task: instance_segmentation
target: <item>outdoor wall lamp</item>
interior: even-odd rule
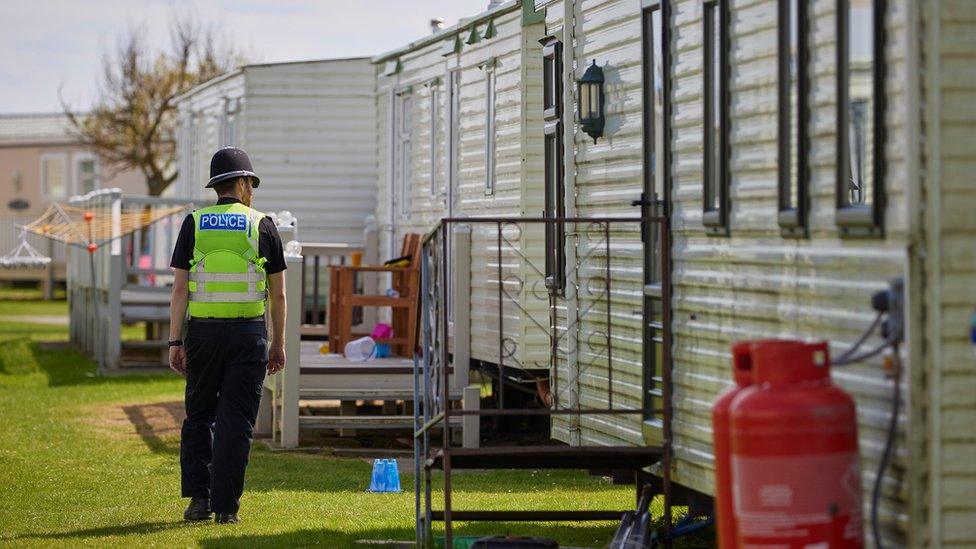
[[[594,139],[594,144],[601,135],[602,137],[605,123],[604,86],[604,74],[602,68],[597,65],[595,59],[585,72],[578,82],[579,114],[580,124],[584,132]]]

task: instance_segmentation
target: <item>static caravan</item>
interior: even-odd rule
[[[976,448],[972,434],[976,371],[966,328],[976,300],[972,210],[976,203],[970,146],[975,131],[970,105],[976,77],[971,69],[976,20],[965,2],[914,3],[908,0],[569,0],[535,1],[535,10],[545,16],[547,37],[561,44],[559,62],[537,66],[562,82],[566,152],[558,182],[567,216],[667,217],[671,238],[655,240],[652,226],[618,232],[610,269],[616,280],[610,299],[616,312],[607,323],[584,317],[578,338],[612,332],[614,378],[601,361],[587,366],[585,353],[579,353],[579,398],[599,399],[609,383],[614,398],[660,408],[659,381],[667,367],[672,381],[673,480],[700,493],[714,493],[710,406],[717,393],[730,382],[730,344],[739,340],[778,337],[828,340],[836,354],[848,349],[875,318],[868,299],[897,276],[905,279],[907,337],[900,354],[906,366],[898,389],[904,404],[897,425],[893,462],[883,478],[879,513],[884,539],[892,546],[965,546],[976,542],[971,493],[976,485]],[[857,399],[862,475],[866,504],[887,439],[894,389],[878,358],[834,370],[834,380]],[[659,445],[664,437],[662,421],[654,412],[646,417],[583,418],[576,435],[554,428],[554,436],[574,444]],[[595,140],[573,119],[580,106],[576,83],[593,63],[603,71],[602,134]],[[670,262],[667,273],[651,259],[662,248]],[[663,363],[659,346],[670,338],[670,363]],[[660,278],[669,276],[671,295],[661,292]],[[658,324],[662,307],[670,312],[670,325]]]
[[[378,177],[378,218],[381,230],[381,251],[395,257],[406,233],[425,233],[443,217],[536,216],[542,209],[542,133],[533,130],[542,123],[542,76],[537,66],[541,63],[543,20],[525,17],[531,7],[511,0],[394,51],[376,56],[379,170]],[[546,368],[547,359],[540,355],[532,366],[527,349],[532,347],[531,322],[516,290],[501,304],[495,299],[499,268],[498,256],[484,253],[495,243],[497,228],[472,224],[470,265],[461,276],[470,279],[470,295],[456,296],[470,314],[471,358],[489,364],[498,364],[499,306],[503,315],[501,336],[513,347],[506,366],[517,368]],[[507,245],[501,256],[504,284],[512,286],[529,257],[542,254],[542,236],[529,233],[516,234],[508,227],[504,228]],[[540,318],[547,316],[544,308],[533,311]],[[545,344],[534,352],[546,354]]]
[[[204,187],[209,175],[209,157],[220,146],[240,146],[247,151],[263,185],[255,195],[254,207],[267,212],[291,211],[299,221],[298,238],[304,242],[324,242],[362,246],[366,217],[374,213],[376,168],[374,88],[376,79],[368,58],[356,58],[247,65],[198,86],[177,98],[179,176],[173,192],[180,198],[210,197]]]

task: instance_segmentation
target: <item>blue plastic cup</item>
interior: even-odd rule
[[[381,459],[374,459],[369,492],[382,492],[386,491],[386,483],[387,476],[385,460]]]
[[[388,492],[400,492],[401,490],[400,480],[398,468],[398,464],[396,459],[389,459],[387,466],[387,474],[386,487]]]

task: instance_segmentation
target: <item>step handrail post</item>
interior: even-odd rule
[[[286,301],[288,312],[285,322],[285,341],[286,363],[283,371],[278,374],[281,378],[281,394],[279,398],[281,405],[280,418],[281,448],[297,448],[299,443],[299,423],[300,373],[301,363],[300,359],[301,343],[300,325],[301,295],[300,289],[302,256],[299,254],[286,254],[286,290]]]

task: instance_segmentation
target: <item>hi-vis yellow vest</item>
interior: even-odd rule
[[[266,274],[264,268],[267,259],[259,256],[259,224],[264,214],[239,203],[205,207],[193,213],[195,241],[189,276],[189,316],[199,318],[250,318],[264,315],[266,303]]]

